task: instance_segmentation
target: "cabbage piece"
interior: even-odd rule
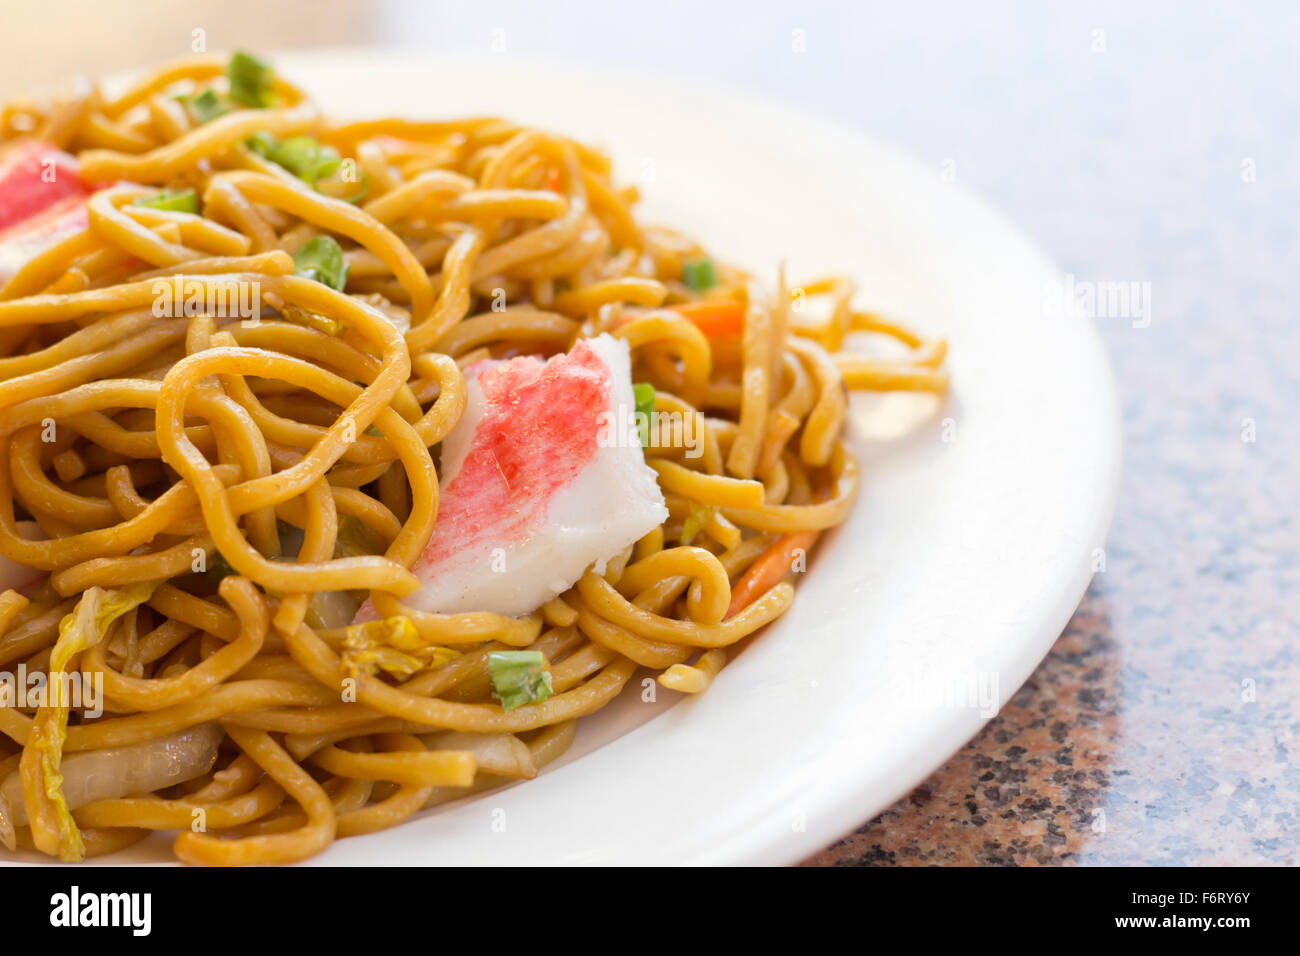
[[[347,626],[354,617],[361,603],[351,593],[343,591],[313,592],[306,610],[305,622],[314,629],[333,629]]]
[[[476,768],[479,772],[492,773],[514,778],[531,779],[537,775],[538,769],[528,745],[511,733],[438,732],[420,735],[421,740],[433,751],[468,751],[474,755]]]
[[[164,737],[124,746],[77,752],[64,756],[60,770],[63,780],[62,791],[68,807],[73,810],[92,802],[154,792],[204,775],[214,767],[224,733],[217,723],[207,722]],[[29,822],[22,801],[19,774],[13,773],[0,782],[0,804],[5,805],[12,826],[23,826]]]
[[[345,671],[353,677],[360,673],[373,674],[377,668],[404,680],[421,670],[443,664],[459,656],[459,652],[447,647],[426,643],[408,617],[396,616],[346,627],[342,658]]]
[[[351,515],[344,515],[339,518],[334,554],[335,558],[369,555],[381,555],[385,553],[387,543],[384,538],[356,517]]]
[[[159,582],[143,582],[116,589],[91,588],[84,592],[76,607],[60,621],[58,638],[52,650],[49,667],[49,702],[38,710],[31,729],[30,749],[34,746],[38,761],[35,770],[45,807],[27,807],[33,823],[33,837],[38,848],[65,861],[79,861],[85,857],[84,843],[63,794],[62,750],[66,737],[69,707],[60,705],[57,698],[64,686],[62,676],[75,656],[102,641],[115,620],[149,599]]]

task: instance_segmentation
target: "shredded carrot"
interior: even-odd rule
[[[731,300],[713,299],[673,305],[673,309],[695,324],[708,338],[720,338],[742,335],[744,329],[745,307],[741,302]]]
[[[753,562],[732,588],[730,604],[724,619],[731,617],[751,604],[777,584],[791,571],[796,551],[802,551],[806,555],[821,534],[820,529],[785,534],[779,538]]]
[[[548,167],[546,174],[546,180],[545,184],[547,189],[557,193],[561,192],[561,180],[559,168],[553,167]]]

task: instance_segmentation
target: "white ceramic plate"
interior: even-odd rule
[[[711,84],[496,58],[463,61],[382,54],[333,53],[275,57],[276,64],[334,114],[439,117],[493,113],[574,135],[611,151],[620,178],[643,186],[643,215],[695,234],[718,255],[770,277],[783,259],[793,279],[839,270],[861,280],[860,303],[949,339],[953,390],[945,405],[918,418],[912,399],[855,398],[852,441],[864,463],[865,483],[851,519],[817,551],[792,610],[726,667],[707,694],[687,700],[660,688],[653,704],[631,686],[616,704],[583,722],[573,752],[534,781],[442,809],[380,834],[338,841],[311,862],[323,864],[769,864],[797,862],[874,815],[940,766],[1016,691],[1056,639],[1083,594],[1112,515],[1119,470],[1120,420],[1112,376],[1097,336],[1084,319],[1053,315],[1043,303],[1061,273],[1001,215],[930,169],[867,137]],[[167,860],[168,842],[159,836],[110,861]],[[911,430],[887,436],[909,414]]]

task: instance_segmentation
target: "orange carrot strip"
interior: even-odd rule
[[[679,304],[671,307],[676,311],[695,324],[706,337],[717,338],[742,335],[744,327],[745,306],[737,301],[714,299]]]
[[[723,620],[731,617],[748,606],[777,584],[791,571],[795,552],[802,550],[806,555],[821,534],[819,529],[785,534],[779,538],[753,562],[732,588],[730,604]]]

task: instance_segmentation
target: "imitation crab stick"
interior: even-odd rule
[[[74,157],[49,144],[34,140],[18,143],[0,158],[0,231],[6,230],[19,223],[27,220],[62,200],[74,197],[84,197],[88,191],[79,177],[77,161]]]
[[[26,141],[16,145],[0,157],[0,284],[9,279],[24,263],[59,241],[86,228],[89,190],[80,178],[76,159],[49,144],[36,141]]]
[[[423,584],[405,603],[422,610],[444,614],[483,609],[509,615],[529,613],[569,587],[594,563],[599,573],[608,560],[660,525],[669,515],[654,471],[647,466],[638,433],[628,345],[608,335],[578,341],[568,353],[545,360],[532,356],[474,363],[466,368],[467,404],[463,416],[443,443],[438,521],[425,550],[412,569]],[[368,602],[357,615],[360,622],[375,616]]]

